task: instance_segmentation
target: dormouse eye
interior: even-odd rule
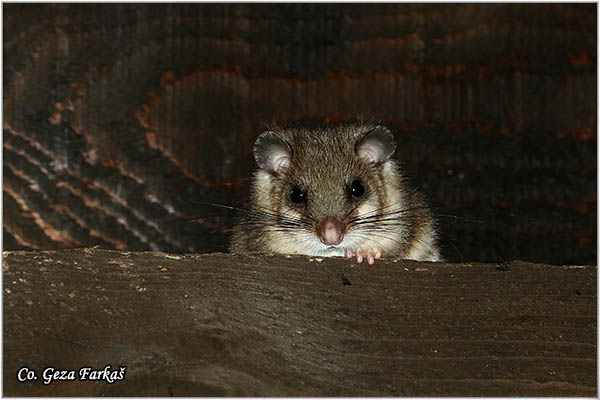
[[[306,196],[304,192],[299,188],[297,186],[293,186],[290,193],[290,198],[292,202],[298,204],[306,201]]]
[[[351,184],[350,189],[350,193],[351,197],[356,198],[363,196],[365,189],[363,184],[360,179],[355,179]]]

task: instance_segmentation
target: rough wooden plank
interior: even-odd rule
[[[596,396],[596,266],[554,266],[516,262],[501,264],[452,264],[383,260],[374,266],[356,265],[341,259],[313,259],[306,257],[264,257],[221,254],[189,255],[103,251],[95,248],[52,252],[4,252],[3,289],[4,396],[78,395],[273,396]],[[124,379],[113,383],[81,381],[42,383],[42,371],[48,367],[69,370],[86,366],[102,370],[106,365],[127,367]],[[25,366],[39,374],[36,382],[17,382],[17,371]]]
[[[398,137],[399,156],[411,177],[437,208],[446,258],[458,261],[524,259],[549,263],[594,263],[596,259],[597,5],[591,4],[468,4],[6,4],[3,9],[4,197],[11,199],[4,218],[5,243],[12,249],[27,248],[43,250],[94,245],[121,250],[156,250],[178,252],[225,251],[226,229],[232,226],[234,213],[199,205],[199,201],[239,205],[253,163],[250,151],[253,140],[267,122],[308,118],[330,121],[366,116],[385,121]]]

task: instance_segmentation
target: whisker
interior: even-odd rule
[[[243,209],[238,207],[216,203],[206,202],[196,202],[197,204],[208,205],[220,208],[229,209],[237,211],[243,211]]]
[[[363,216],[358,216],[348,221],[349,224],[353,223],[364,222],[376,222],[380,221],[386,217],[395,216],[401,217],[416,216],[424,216],[423,214],[415,213],[412,211],[423,210],[428,210],[428,208],[424,206],[420,206],[418,207],[412,207],[408,208],[394,209],[387,211],[381,211],[384,209],[378,209],[374,211]]]

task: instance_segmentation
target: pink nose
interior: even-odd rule
[[[337,245],[342,242],[344,237],[344,233],[346,228],[344,223],[335,217],[326,217],[320,222],[318,229],[318,235],[322,243],[326,245]]]

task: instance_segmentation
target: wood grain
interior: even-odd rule
[[[596,6],[590,4],[180,4],[7,4],[4,8],[4,119],[3,123],[4,181],[4,244],[11,249],[50,249],[97,245],[116,250],[159,250],[177,252],[224,251],[235,213],[202,204],[208,202],[241,206],[253,164],[250,152],[255,136],[271,121],[310,119],[334,121],[364,116],[380,120],[392,127],[400,144],[397,154],[414,182],[428,195],[438,216],[447,259],[491,261],[521,259],[551,263],[594,263],[596,258],[596,104]]]
[[[516,262],[504,264],[452,264],[381,260],[374,266],[356,265],[342,259],[313,259],[306,257],[235,256],[226,254],[181,255],[153,252],[118,252],[95,249],[83,249],[52,252],[5,252],[3,264],[4,396],[385,396],[596,396],[597,269],[593,266],[554,266]],[[101,370],[106,365],[127,367],[124,380],[113,383],[81,381],[42,383],[42,371],[48,367],[70,370],[86,366]],[[34,382],[17,382],[16,373],[23,365],[36,372],[40,378]]]

